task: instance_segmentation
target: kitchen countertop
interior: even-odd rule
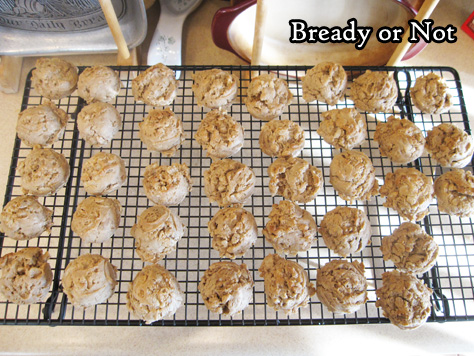
[[[429,323],[413,331],[402,331],[390,324],[378,325],[262,327],[95,327],[61,326],[54,327],[40,326],[0,326],[0,354],[55,354],[59,355],[82,354],[121,355],[147,353],[210,355],[267,355],[334,354],[338,352],[349,352],[353,354],[405,354],[410,355],[433,354],[464,354],[474,352],[474,322]],[[471,0],[441,1],[432,16],[436,26],[451,24],[458,28],[456,44],[431,44],[418,56],[401,64],[409,66],[453,66],[460,74],[468,113],[474,128],[474,62],[471,57],[474,52],[474,41],[461,31],[460,26],[474,9]],[[237,57],[214,46],[210,34],[210,24],[215,11],[229,3],[218,0],[206,0],[187,20],[184,27],[184,64],[231,64],[235,65],[246,64]],[[26,75],[34,65],[36,58],[25,58],[23,66],[20,91],[16,94],[0,94],[1,122],[3,138],[0,142],[0,198],[4,196],[14,139],[16,119],[19,112]],[[77,65],[116,64],[116,54],[105,55],[71,56],[65,58]]]

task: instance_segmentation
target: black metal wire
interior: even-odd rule
[[[261,234],[273,205],[282,199],[269,194],[267,169],[273,160],[259,149],[258,137],[263,122],[250,118],[244,103],[251,73],[274,72],[287,81],[295,99],[281,117],[298,122],[306,132],[306,146],[300,156],[323,171],[324,187],[314,201],[303,205],[320,222],[326,212],[346,203],[338,197],[329,182],[329,163],[337,151],[324,142],[317,134],[321,113],[332,108],[321,102],[306,103],[302,98],[301,81],[297,78],[310,67],[292,66],[218,66],[240,77],[238,100],[228,112],[244,126],[246,139],[243,149],[232,158],[249,165],[257,176],[256,189],[246,208],[256,217],[260,236],[254,247],[236,262],[246,264],[255,281],[252,303],[239,315],[229,318],[209,312],[204,305],[197,288],[200,279],[210,264],[221,260],[217,251],[213,250],[206,224],[219,209],[210,203],[203,190],[203,174],[212,162],[193,138],[201,120],[209,110],[197,106],[191,89],[193,73],[215,66],[182,66],[170,68],[181,71],[180,88],[171,109],[182,119],[187,140],[171,159],[148,152],[138,137],[138,125],[151,107],[134,101],[130,83],[136,75],[148,67],[113,67],[120,75],[123,87],[114,104],[122,116],[122,129],[107,148],[91,148],[79,136],[74,120],[85,103],[75,94],[59,101],[58,105],[71,116],[63,138],[52,147],[64,154],[71,164],[71,176],[67,186],[51,197],[41,198],[41,202],[54,210],[54,223],[50,235],[20,243],[0,235],[1,256],[27,246],[38,246],[49,250],[54,277],[50,298],[46,302],[28,306],[18,306],[0,299],[0,324],[91,325],[145,325],[130,314],[125,306],[128,285],[145,264],[136,255],[130,231],[139,214],[151,205],[142,189],[143,170],[151,163],[169,164],[179,162],[188,164],[193,182],[193,190],[182,204],[172,207],[187,228],[187,233],[178,244],[176,251],[167,256],[161,263],[176,276],[185,295],[184,304],[175,315],[153,324],[163,326],[324,325],[389,323],[375,304],[375,290],[382,285],[381,274],[394,268],[393,263],[384,261],[380,249],[382,238],[392,233],[402,222],[395,212],[383,207],[383,198],[377,197],[367,202],[356,202],[352,205],[366,211],[372,226],[372,243],[362,251],[349,257],[364,263],[369,284],[369,301],[356,313],[344,316],[331,314],[314,296],[307,307],[290,316],[276,312],[266,304],[263,282],[258,270],[264,257],[274,251]],[[345,67],[351,81],[367,69],[393,72],[400,95],[391,114],[363,115],[367,121],[369,138],[359,147],[353,148],[367,154],[373,162],[380,186],[386,174],[399,167],[380,155],[377,144],[373,140],[376,124],[393,114],[410,119],[425,133],[440,122],[456,123],[471,132],[458,74],[453,68],[444,67]],[[474,250],[472,221],[441,214],[433,202],[428,216],[420,223],[441,247],[437,265],[421,278],[433,290],[431,322],[474,320],[473,261]],[[116,153],[125,161],[128,175],[125,186],[108,196],[119,200],[123,208],[120,227],[111,240],[99,245],[84,244],[70,229],[72,216],[78,204],[87,196],[80,181],[83,162],[100,151]],[[84,253],[98,253],[108,258],[118,269],[118,284],[115,294],[107,302],[85,310],[74,309],[62,291],[61,278],[68,263]],[[418,77],[433,71],[445,78],[453,95],[454,106],[446,113],[439,115],[424,115],[412,105],[409,91]],[[320,236],[310,251],[291,258],[303,266],[314,284],[317,268],[338,257],[326,247]],[[17,165],[31,151],[16,138],[8,180],[4,204],[21,194],[20,179],[16,171]],[[444,172],[426,153],[413,165],[434,179]],[[27,75],[22,110],[40,104],[43,100],[31,86],[31,75]],[[335,108],[354,107],[347,93],[345,97]]]

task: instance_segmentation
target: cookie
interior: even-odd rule
[[[30,194],[38,196],[48,196],[54,194],[67,183],[70,175],[70,166],[64,155],[48,148],[42,148],[36,145],[31,152],[27,155],[25,159],[18,164],[18,172],[21,177],[21,187],[24,194]]]
[[[271,120],[263,125],[260,132],[259,141],[259,145],[263,153],[272,157],[295,157],[303,150],[305,143],[305,134],[303,128],[295,122],[288,120]]]
[[[52,100],[59,100],[73,93],[76,88],[78,80],[78,68],[74,65],[60,58],[39,58],[36,62],[36,67],[32,72],[31,83],[34,88],[40,95]]]
[[[389,319],[392,324],[403,330],[409,330],[417,328],[425,323],[431,313],[431,306],[430,297],[433,291],[413,275],[394,270],[390,272],[386,272],[382,274],[382,280],[383,286],[376,290],[377,301],[376,306],[382,308],[383,315]]]
[[[182,305],[184,301],[184,295],[175,277],[167,270],[163,267],[157,264],[154,264],[146,266],[138,273],[130,284],[126,295],[127,301],[127,307],[131,314],[149,324],[173,315]]]
[[[280,116],[290,103],[293,96],[289,90],[286,82],[272,73],[268,74],[261,74],[260,76],[253,78],[248,87],[245,102],[248,112],[255,118],[268,121],[276,118]]]
[[[363,304],[368,300],[367,291],[368,283],[364,274],[365,270],[364,264],[357,261],[350,262],[345,260],[332,260],[317,270],[316,287],[316,293],[318,298],[321,302],[330,312],[338,314],[350,314],[358,311]]]
[[[52,215],[53,215],[53,211],[39,203],[37,196],[27,195],[23,195],[14,198],[7,203],[0,214],[0,231],[4,233],[6,236],[16,240],[29,240],[38,237],[45,232],[49,232],[53,224]]]
[[[189,169],[186,164],[174,163],[170,166],[162,165],[156,162],[149,165],[145,168],[142,185],[146,195],[154,204],[161,204],[166,206],[179,205],[186,197],[192,189],[192,180],[190,176]]]
[[[431,73],[417,78],[415,84],[410,91],[410,96],[414,105],[423,113],[432,114],[439,114],[449,109],[452,105],[452,96],[449,92],[448,86],[445,80],[435,73]]]
[[[255,173],[246,165],[231,159],[222,159],[212,163],[209,169],[204,172],[204,190],[211,203],[216,203],[218,206],[223,207],[234,205],[242,205],[253,193],[256,181]]]
[[[19,114],[16,127],[16,131],[18,136],[25,145],[32,147],[36,145],[46,146],[50,146],[57,141],[63,136],[69,117],[67,113],[49,101],[45,101],[43,104],[25,109]]]
[[[71,230],[77,235],[86,243],[101,243],[105,242],[111,238],[119,227],[122,207],[118,200],[104,197],[90,196],[79,203],[73,215],[71,223]]]
[[[82,168],[81,183],[88,194],[93,195],[106,195],[116,191],[124,184],[127,178],[124,162],[121,157],[111,153],[103,152],[98,152],[90,158],[84,161]]]
[[[14,253],[9,253],[0,258],[0,268],[1,272],[0,279],[0,291],[9,302],[20,305],[37,303],[45,301],[49,292],[52,282],[53,276],[50,264],[47,262],[50,257],[49,253],[37,247],[29,247],[20,250]]]
[[[118,73],[109,67],[99,65],[86,68],[79,76],[77,85],[78,95],[88,103],[91,103],[97,101],[101,102],[112,103],[119,93],[121,86],[121,82]]]
[[[369,200],[374,196],[378,194],[378,183],[375,177],[375,169],[369,157],[361,152],[350,150],[335,155],[330,165],[330,182],[340,198],[352,203],[355,200]]]
[[[66,268],[62,280],[63,291],[66,295],[73,306],[78,307],[86,308],[106,302],[114,294],[117,283],[117,268],[106,259],[100,255],[94,254],[87,254],[78,257],[69,263]]]
[[[157,109],[152,109],[139,125],[139,130],[138,135],[140,139],[146,147],[148,151],[154,152],[158,152],[166,156],[173,156],[185,140],[183,125],[181,119],[173,112],[168,108],[163,110]]]
[[[82,109],[77,116],[77,126],[81,138],[85,140],[89,145],[97,147],[103,147],[109,145],[114,137],[118,132],[122,125],[122,122],[120,114],[114,106],[108,103],[98,102],[94,102],[82,108]]]
[[[229,109],[230,107],[237,97],[239,80],[237,76],[225,71],[215,68],[213,69],[198,71],[192,75],[194,82],[192,86],[192,90],[198,105],[201,106],[212,109]]]
[[[275,254],[270,254],[265,257],[259,269],[260,275],[264,280],[265,295],[267,304],[277,311],[281,311],[286,314],[298,312],[298,309],[307,305],[310,297],[316,293],[314,286],[309,280],[308,274],[301,265],[293,261],[287,260]]]
[[[278,254],[282,255],[284,254],[294,256],[300,252],[308,251],[311,247],[316,237],[317,229],[315,220],[309,212],[301,208],[296,204],[290,201],[282,200],[278,204],[274,204],[268,218],[268,222],[263,230],[263,234],[268,242],[272,245]]]
[[[408,222],[405,222],[398,228],[393,231],[392,235],[383,237],[381,247],[384,260],[393,262],[397,269],[403,272],[418,274],[424,273],[431,269],[435,264],[438,256],[438,246],[434,239],[423,230],[419,225]]]
[[[434,160],[443,167],[454,168],[462,168],[466,166],[471,162],[474,151],[474,137],[453,124],[449,123],[442,123],[431,130],[427,132],[426,143],[426,149]]]
[[[439,211],[462,218],[474,216],[474,175],[468,170],[454,169],[443,174],[434,181],[434,189]]]
[[[241,312],[249,305],[253,295],[253,287],[254,283],[250,273],[245,264],[239,265],[233,262],[223,261],[213,263],[204,273],[198,286],[198,289],[206,307],[212,312],[228,316],[233,316]]]
[[[228,207],[219,210],[208,223],[208,227],[209,233],[212,239],[212,247],[219,252],[219,256],[232,259],[243,256],[255,243],[258,235],[257,224],[253,215],[245,209],[238,207]]]
[[[322,120],[318,129],[317,132],[324,140],[327,143],[338,149],[350,150],[354,147],[361,144],[367,138],[367,126],[365,120],[359,112],[352,108],[344,108],[342,109],[334,109],[321,113]]]
[[[162,63],[159,63],[141,72],[138,76],[132,80],[132,92],[135,100],[153,106],[166,106],[171,104],[174,100],[177,94],[179,84],[173,71]]]
[[[434,196],[434,191],[432,179],[415,168],[399,168],[392,172],[387,173],[384,184],[380,189],[381,196],[387,198],[383,205],[386,207],[394,209],[404,219],[411,221],[419,221],[425,217],[429,212],[429,207]]]
[[[311,102],[317,100],[328,104],[329,105],[336,105],[344,96],[347,85],[347,75],[341,64],[330,62],[322,62],[307,71],[306,75],[302,79],[302,83],[303,99],[307,102]]]
[[[397,164],[406,164],[417,159],[423,154],[425,143],[425,139],[421,130],[412,122],[406,119],[399,119],[391,116],[387,118],[387,122],[378,122],[376,128],[374,136],[374,140],[378,143],[380,152],[383,157],[387,157],[393,162]]]
[[[398,96],[398,89],[392,73],[367,70],[364,74],[361,75],[353,81],[351,89],[351,97],[357,109],[361,111],[372,113],[377,113],[382,112],[387,113],[392,111]]]
[[[206,150],[209,157],[216,159],[229,157],[239,152],[244,143],[244,130],[242,126],[228,114],[219,110],[212,110],[203,118],[194,136],[199,145]]]
[[[162,205],[155,205],[142,212],[138,217],[137,221],[132,227],[130,233],[135,240],[135,247],[138,255],[142,261],[147,262],[156,263],[163,259],[166,255],[176,250],[177,244],[184,234],[184,226],[177,215],[168,208]]]
[[[364,211],[356,208],[343,206],[339,206],[334,209],[326,213],[321,222],[319,231],[327,247],[341,257],[345,257],[363,250],[370,241],[371,237],[371,226],[368,218]]]
[[[307,203],[315,199],[319,191],[323,185],[323,179],[321,170],[319,168],[312,166],[304,159],[297,157],[287,157],[283,158],[277,158],[268,168],[268,174],[270,179],[269,184],[269,189],[272,196],[278,194],[289,200],[295,201],[301,203]]]

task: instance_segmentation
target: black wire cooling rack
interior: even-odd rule
[[[367,202],[353,204],[367,213],[372,226],[372,242],[362,251],[348,258],[364,262],[369,286],[368,290],[369,300],[358,312],[343,316],[330,313],[314,296],[306,308],[302,308],[295,314],[286,315],[275,311],[266,305],[263,282],[257,271],[265,255],[275,252],[261,233],[274,203],[282,198],[269,195],[267,169],[273,160],[259,150],[258,137],[263,122],[251,118],[243,103],[251,72],[274,72],[287,81],[295,98],[281,117],[298,122],[305,129],[306,145],[300,156],[323,171],[325,185],[315,200],[303,206],[320,222],[326,212],[347,203],[339,198],[329,183],[329,165],[333,156],[339,152],[324,142],[316,133],[320,120],[320,113],[330,108],[321,102],[306,103],[302,98],[300,77],[310,67],[250,67],[218,66],[239,76],[241,86],[237,101],[228,112],[245,127],[245,144],[241,151],[232,158],[251,166],[257,177],[256,190],[246,206],[256,218],[259,230],[258,240],[253,248],[235,262],[247,264],[255,282],[252,302],[242,313],[232,318],[209,312],[204,305],[197,288],[201,276],[212,263],[220,260],[219,255],[211,246],[207,223],[218,210],[217,205],[211,205],[203,190],[203,172],[209,168],[211,161],[192,137],[208,110],[198,107],[191,89],[193,72],[212,68],[208,66],[170,67],[181,72],[179,93],[171,108],[182,119],[187,139],[172,158],[148,152],[138,138],[138,124],[151,108],[135,102],[131,90],[131,81],[144,67],[113,67],[120,75],[123,87],[114,104],[122,116],[123,127],[107,148],[92,148],[79,138],[75,122],[78,113],[86,103],[75,94],[57,102],[71,116],[63,138],[52,147],[67,156],[71,167],[71,176],[66,186],[53,196],[39,199],[44,205],[54,210],[52,233],[33,240],[18,242],[0,235],[1,255],[29,246],[38,246],[50,252],[54,278],[49,299],[45,302],[27,306],[19,306],[0,299],[0,324],[91,325],[143,325],[142,321],[131,316],[126,306],[126,295],[129,283],[144,266],[135,252],[130,230],[140,213],[151,205],[144,193],[141,183],[145,167],[151,163],[170,164],[174,162],[186,163],[190,168],[194,189],[180,205],[171,208],[187,227],[187,233],[179,242],[176,251],[167,256],[161,263],[176,276],[185,296],[184,304],[175,315],[153,324],[170,326],[237,325],[299,325],[388,323],[376,306],[375,290],[380,287],[382,273],[394,268],[392,263],[383,261],[380,249],[381,238],[391,234],[402,222],[395,212],[383,207],[384,198],[376,197]],[[349,77],[353,78],[368,69],[392,71],[399,88],[398,100],[392,114],[366,115],[369,137],[358,149],[367,154],[373,162],[379,184],[383,184],[384,176],[398,167],[389,160],[381,157],[373,138],[376,122],[394,114],[410,119],[425,132],[441,122],[451,122],[470,132],[460,81],[456,70],[444,67],[346,67]],[[422,277],[427,285],[433,289],[431,322],[474,320],[473,280],[474,264],[473,221],[441,214],[433,202],[429,215],[420,223],[441,247],[436,266]],[[87,196],[80,183],[83,161],[99,151],[113,152],[123,158],[126,164],[128,176],[126,183],[120,190],[107,196],[119,199],[123,207],[120,227],[112,239],[100,245],[85,244],[70,229],[72,215],[78,204]],[[115,294],[107,302],[85,310],[72,307],[62,290],[61,281],[65,267],[78,256],[87,253],[97,253],[108,258],[118,269],[118,284]],[[424,115],[411,105],[409,89],[418,77],[433,71],[446,79],[453,97],[454,106],[442,115]],[[307,252],[291,258],[304,266],[314,284],[316,276],[316,269],[336,257],[326,246],[319,236],[313,247]],[[16,137],[4,204],[21,194],[20,179],[16,170],[18,163],[31,151]],[[425,154],[413,164],[433,179],[445,172]],[[40,104],[43,100],[31,86],[30,74],[27,79],[21,110]],[[354,107],[347,95],[337,108]]]

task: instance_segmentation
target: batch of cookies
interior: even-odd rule
[[[386,175],[380,188],[371,159],[361,151],[353,150],[367,139],[366,122],[361,113],[391,113],[398,97],[398,89],[391,73],[367,71],[353,81],[349,92],[355,108],[332,109],[322,113],[318,133],[326,143],[342,151],[334,155],[330,165],[330,183],[339,197],[347,202],[366,201],[379,194],[386,199],[383,206],[395,210],[404,221],[390,236],[383,237],[381,247],[384,260],[391,260],[397,269],[382,274],[383,286],[376,291],[376,305],[392,323],[402,329],[413,329],[423,324],[431,313],[431,290],[416,277],[432,268],[438,256],[438,244],[416,223],[426,216],[435,196],[440,211],[462,218],[474,215],[474,176],[463,168],[471,161],[474,150],[474,138],[453,124],[443,122],[424,135],[412,121],[392,116],[377,124],[374,137],[382,156],[401,166],[416,161],[426,150],[440,166],[452,168],[434,181],[414,167],[401,167]],[[259,143],[263,154],[275,158],[268,168],[270,194],[285,198],[272,207],[262,234],[277,253],[265,256],[258,270],[264,281],[266,303],[277,311],[295,314],[315,294],[330,312],[341,314],[355,313],[368,299],[364,263],[344,259],[363,250],[371,240],[371,226],[365,211],[349,206],[339,206],[327,212],[318,226],[312,214],[298,205],[313,202],[324,183],[322,171],[299,156],[305,145],[305,132],[296,121],[278,119],[293,99],[286,81],[271,73],[254,77],[247,88],[245,105],[253,119],[268,121],[261,128]],[[51,229],[53,212],[38,202],[38,196],[54,195],[69,180],[70,168],[65,156],[48,147],[62,137],[69,116],[51,101],[70,95],[77,88],[78,95],[87,103],[77,115],[77,127],[81,138],[93,147],[107,147],[121,126],[121,116],[112,104],[121,89],[120,77],[111,68],[100,66],[86,68],[80,75],[76,67],[59,58],[39,59],[32,75],[32,86],[48,101],[19,113],[17,134],[24,144],[34,148],[18,166],[23,194],[7,203],[0,215],[0,229],[9,239],[30,240]],[[251,167],[229,157],[239,152],[244,143],[244,127],[228,113],[238,94],[239,81],[236,76],[220,69],[197,71],[193,76],[192,90],[198,106],[209,109],[193,137],[212,159],[209,169],[204,172],[204,191],[211,204],[217,204],[220,209],[209,221],[208,228],[213,247],[223,260],[243,257],[257,241],[258,231],[255,217],[243,207],[254,191],[256,176]],[[169,207],[179,205],[193,191],[189,167],[183,163],[161,165],[155,162],[145,167],[141,185],[152,206],[141,213],[130,231],[135,241],[135,252],[146,265],[129,284],[126,306],[134,316],[149,323],[174,315],[185,299],[176,278],[158,263],[174,250],[185,233],[185,226]],[[125,162],[116,154],[99,152],[83,162],[80,182],[88,196],[78,204],[71,221],[71,229],[86,244],[100,244],[111,238],[119,227],[122,207],[118,200],[106,197],[127,182]],[[140,73],[131,83],[135,100],[153,107],[139,125],[138,137],[148,150],[172,157],[185,140],[181,119],[169,108],[177,95],[179,84],[174,72],[163,64],[157,64]],[[33,246],[0,257],[0,291],[12,304],[42,303],[48,295],[53,276],[48,261],[49,253]],[[198,289],[206,307],[212,312],[232,316],[242,312],[252,301],[254,282],[246,265],[224,260],[212,264],[201,277]],[[62,277],[63,290],[74,307],[87,308],[107,301],[115,292],[117,268],[101,255],[87,254],[78,257],[67,266]],[[303,99],[307,102],[319,101],[334,106],[347,95],[347,75],[341,64],[321,63],[310,69],[302,80]],[[438,114],[451,107],[451,96],[444,80],[433,72],[417,79],[410,91],[412,103],[423,113]],[[299,263],[283,258],[310,250],[319,231],[329,249],[342,258],[332,260],[317,270],[316,286],[311,282],[305,269]]]

